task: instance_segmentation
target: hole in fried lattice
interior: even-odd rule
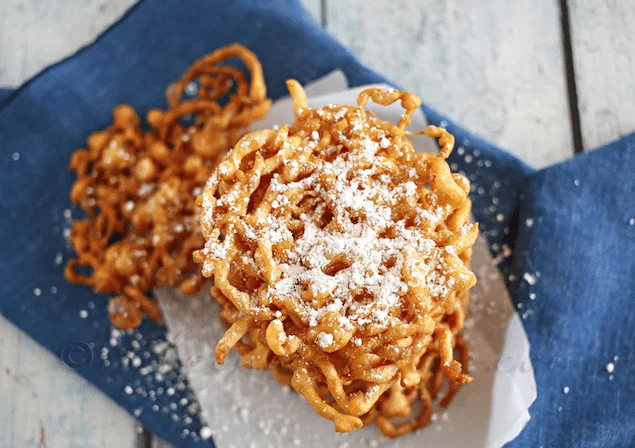
[[[269,186],[272,176],[268,175],[262,177],[260,183],[256,189],[251,195],[249,203],[247,209],[248,214],[252,213],[260,204]]]

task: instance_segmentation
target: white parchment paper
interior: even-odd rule
[[[479,280],[472,293],[466,324],[465,336],[470,344],[470,374],[476,379],[473,383],[462,388],[447,410],[437,409],[431,425],[396,440],[386,439],[373,425],[344,435],[335,433],[332,422],[319,417],[305,400],[287,387],[280,385],[269,372],[246,369],[240,366],[239,357],[233,352],[222,366],[217,366],[214,357],[215,344],[226,330],[217,317],[219,306],[210,298],[207,287],[195,297],[184,297],[176,290],[164,288],[155,291],[168,326],[168,336],[176,346],[192,387],[196,393],[206,422],[219,448],[266,447],[390,447],[411,448],[423,446],[448,447],[499,447],[516,437],[530,418],[528,408],[536,397],[536,386],[529,356],[529,344],[520,319],[514,310],[503,280],[483,241],[479,239],[474,247],[472,266]],[[342,73],[336,72],[306,88],[311,108],[333,103],[356,104],[356,96],[363,88],[347,89]],[[266,128],[293,121],[292,105],[289,97],[276,102],[267,118],[253,128]],[[368,107],[382,118],[396,123],[403,112],[398,104],[391,107],[381,107],[369,102]],[[413,137],[414,146],[421,151],[437,151],[436,145],[426,137]],[[423,129],[426,125],[425,117],[419,110],[414,116],[410,129]]]

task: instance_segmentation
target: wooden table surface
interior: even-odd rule
[[[473,0],[469,1],[445,0],[302,0],[316,19],[371,67],[420,95],[423,100],[478,134],[505,148],[539,169],[614,140],[635,130],[635,2],[627,0]],[[133,419],[80,377],[62,366],[60,362],[0,316],[0,447],[167,447],[166,443],[136,427]],[[93,39],[127,9],[135,0],[4,0],[0,2],[0,86],[16,87],[46,66],[70,54]]]

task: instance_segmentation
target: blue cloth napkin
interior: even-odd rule
[[[13,90],[8,88],[0,88],[0,104],[8,98],[11,93],[13,93]]]
[[[165,107],[164,89],[197,58],[223,45],[238,41],[250,47],[261,59],[270,96],[274,99],[286,94],[285,79],[292,77],[306,83],[338,68],[344,71],[351,86],[388,81],[367,68],[323,30],[295,0],[213,2],[206,0],[143,0],[90,46],[39,74],[0,102],[0,209],[2,224],[0,235],[0,312],[137,418],[144,426],[178,446],[212,446],[198,437],[201,426],[194,397],[166,339],[165,328],[146,320],[136,332],[112,333],[105,307],[108,300],[84,287],[65,283],[62,262],[72,255],[63,236],[73,212],[67,196],[74,177],[67,169],[69,155],[83,145],[89,133],[109,125],[111,108],[124,102],[143,112],[153,107]],[[449,128],[459,142],[450,162],[473,180],[474,213],[505,276],[528,333],[539,396],[529,411],[533,418],[511,446],[632,446],[635,442],[634,299],[635,293],[635,135],[553,167],[537,172],[510,154],[472,134],[426,105],[422,106],[429,122]]]

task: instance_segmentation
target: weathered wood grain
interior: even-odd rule
[[[9,86],[16,86],[49,65],[71,54],[91,41],[135,2],[135,0],[68,0],[58,1],[36,0],[1,0],[0,5],[0,85]]]
[[[151,448],[171,448],[174,446],[173,445],[158,437],[154,436],[152,442]]]
[[[569,0],[569,7],[573,54],[583,145],[585,150],[592,149],[635,131],[635,1],[613,0],[592,1],[584,0]]]
[[[78,447],[87,448],[132,447],[134,442],[133,420],[123,411],[77,374],[66,367],[56,358],[0,316],[0,447],[14,448],[23,447]]]
[[[573,154],[571,141],[558,4],[555,0],[478,0],[467,2],[452,0],[441,2],[434,0],[411,1],[407,0],[351,0],[346,2],[328,1],[326,27],[361,57],[362,61],[405,87],[419,93],[424,101],[486,138],[496,142],[539,168],[569,157]]]
[[[308,11],[314,16],[318,23],[322,23],[322,0],[301,0],[301,2]]]
[[[3,0],[0,4],[0,86],[13,87],[17,86],[47,66],[71,54],[91,42],[106,28],[121,16],[137,0],[71,0],[57,1],[35,0]],[[311,12],[320,24],[322,20],[321,0],[302,0],[303,5]]]

